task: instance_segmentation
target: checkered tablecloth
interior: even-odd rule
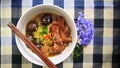
[[[31,8],[36,5],[43,4],[51,4],[56,5],[60,7],[64,8],[64,10],[68,12],[68,14],[73,18],[71,19],[76,19],[78,15],[78,12],[80,12],[84,13],[86,19],[90,19],[94,24],[95,30],[95,32],[93,40],[91,40],[90,44],[83,48],[83,50],[80,54],[79,60],[74,60],[73,58],[73,54],[70,56],[63,62],[57,65],[58,67],[59,68],[120,68],[120,0],[1,0],[0,5],[1,3],[1,11],[0,26],[1,30],[0,37],[0,68],[48,68],[36,65],[30,62],[23,57],[19,51],[16,45],[15,39],[15,35],[7,25],[10,22],[12,22],[16,25],[18,21],[21,16],[22,15]]]

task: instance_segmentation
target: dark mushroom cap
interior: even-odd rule
[[[52,21],[52,15],[48,13],[46,13],[46,15],[45,13],[41,19],[42,24],[45,25],[50,24]]]

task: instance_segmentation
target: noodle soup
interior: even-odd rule
[[[69,42],[72,42],[72,38],[70,34],[71,34],[71,33],[70,29],[65,20],[63,17],[54,13],[53,13],[43,12],[45,13],[41,13],[33,17],[28,23],[26,27],[25,33],[27,38],[33,42],[42,52],[44,54],[48,57],[58,55],[62,53],[64,49],[68,46]]]

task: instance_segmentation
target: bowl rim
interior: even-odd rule
[[[77,40],[77,33],[75,24],[73,20],[66,11],[58,6],[54,5],[50,5],[42,4],[41,5],[37,5],[28,10],[28,11],[21,16],[17,24],[17,28],[19,28],[20,23],[23,18],[26,14],[27,13],[36,8],[46,6],[53,7],[58,9],[65,13],[65,16],[66,14],[69,18],[69,20],[70,18],[74,27],[75,25],[74,30],[75,28],[75,34],[74,39],[75,37],[74,47],[72,44],[73,47],[69,53],[65,58],[63,56],[61,60],[62,61],[56,61],[58,62],[53,64],[58,64],[62,62],[70,56],[73,51],[75,47],[75,44]],[[46,64],[42,63],[41,64],[39,63],[34,62],[35,60],[34,61],[29,59],[32,59],[27,57],[30,55],[25,55],[23,49],[21,49],[19,41],[20,41],[19,37],[15,34],[15,38],[17,46],[20,52],[26,59],[35,64],[43,66]],[[49,59],[51,60],[50,57]]]

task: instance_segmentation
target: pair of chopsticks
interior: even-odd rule
[[[57,68],[57,66],[56,66],[43,54],[42,53],[33,43],[29,40],[28,39],[24,34],[11,23],[9,23],[8,26],[15,32],[17,36],[19,36],[30,49],[39,56],[40,59],[41,57],[42,61],[44,61],[45,64],[50,68]]]

